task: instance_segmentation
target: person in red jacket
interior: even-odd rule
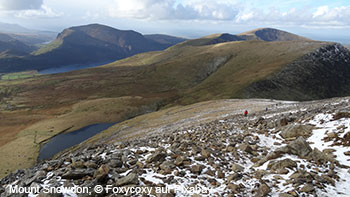
[[[244,113],[245,118],[248,114],[248,110],[245,110]]]

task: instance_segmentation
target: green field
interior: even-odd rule
[[[26,71],[24,72],[20,72],[5,74],[1,76],[1,80],[12,80],[28,78],[34,77],[38,75],[38,72],[36,71]]]

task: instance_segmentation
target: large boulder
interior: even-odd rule
[[[293,141],[289,144],[287,145],[289,153],[296,155],[300,157],[305,157],[310,153],[312,152],[312,149],[309,144],[304,138],[300,136],[300,137]]]
[[[309,137],[312,133],[313,127],[309,125],[303,125],[297,124],[295,125],[288,125],[282,128],[282,130],[280,134],[284,139],[286,139],[290,138],[303,136],[304,137]]]

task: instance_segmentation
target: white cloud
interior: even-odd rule
[[[0,9],[5,10],[31,10],[40,9],[43,4],[43,0],[0,0]]]
[[[313,13],[313,19],[317,21],[315,22],[326,22],[335,23],[335,22],[343,24],[350,24],[349,18],[350,16],[350,6],[342,6],[338,7],[330,8],[327,6],[321,6],[317,8],[316,12]]]
[[[189,1],[184,4],[177,4],[176,0],[127,0],[129,1],[121,0],[114,0],[113,5],[109,9],[109,14],[113,17],[124,18],[147,19],[169,20],[173,19],[182,20],[186,19],[205,20],[233,20],[239,12],[232,4],[216,2],[208,0],[200,1]]]
[[[15,16],[19,18],[48,18],[59,17],[63,15],[63,13],[61,12],[56,12],[50,8],[45,5],[42,5],[40,9],[34,10],[27,10],[19,11],[15,13]]]

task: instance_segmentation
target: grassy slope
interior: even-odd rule
[[[153,52],[141,54],[101,67],[61,74],[40,76],[34,78],[0,82],[0,115],[1,119],[0,128],[0,155],[9,159],[0,163],[0,176],[20,167],[28,167],[34,163],[39,146],[33,142],[36,134],[36,142],[43,140],[71,126],[75,129],[94,123],[107,122],[117,122],[144,113],[156,110],[161,106],[171,103],[188,104],[211,99],[238,97],[240,90],[256,80],[261,79],[280,69],[288,63],[306,53],[319,47],[326,43],[312,42],[307,43],[295,42],[281,43],[253,41],[251,42],[233,42],[203,46],[185,46],[181,44],[170,48],[163,52]],[[8,105],[14,106],[11,110],[7,109]],[[15,165],[22,162],[21,166]],[[16,151],[11,153],[11,149]]]
[[[56,39],[50,43],[46,45],[45,45],[32,53],[32,55],[39,55],[47,53],[55,49],[59,48],[62,44],[63,43],[62,39]]]
[[[232,42],[215,45],[208,48],[212,53],[219,55],[232,55],[232,58],[216,72],[211,75],[198,85],[186,91],[178,102],[182,104],[188,104],[211,99],[230,98],[240,98],[240,91],[252,83],[267,77],[273,73],[278,71],[289,62],[293,61],[302,55],[316,49],[326,43],[316,42],[270,42],[252,41],[250,42]]]

